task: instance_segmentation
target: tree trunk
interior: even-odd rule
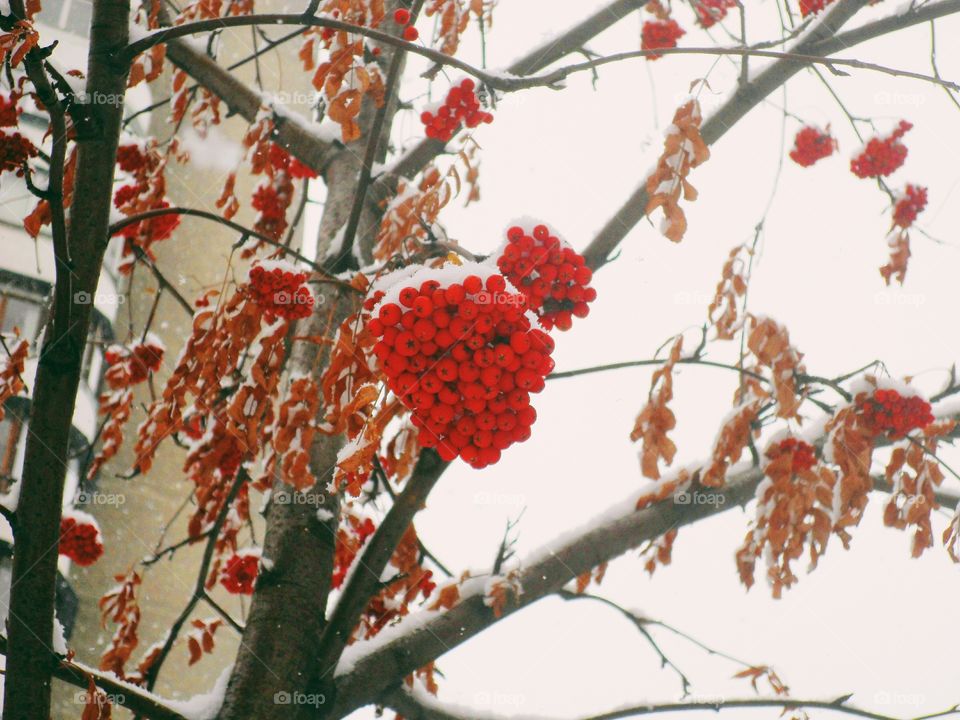
[[[56,247],[56,278],[52,319],[46,330],[34,384],[16,524],[11,596],[7,630],[10,654],[7,659],[4,705],[4,720],[47,719],[50,715],[50,685],[54,662],[52,639],[60,518],[72,418],[80,377],[81,360],[106,245],[115,159],[121,125],[127,70],[112,63],[109,53],[127,44],[129,0],[98,0],[94,4],[88,72],[88,108],[96,135],[79,143],[75,186],[79,189],[74,198],[64,247]],[[51,203],[62,203],[62,198],[50,197]]]

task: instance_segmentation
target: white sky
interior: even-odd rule
[[[899,189],[906,181],[928,185],[931,202],[919,225],[949,245],[938,245],[916,233],[904,288],[885,289],[877,268],[887,260],[885,238],[890,218],[886,195],[848,171],[848,159],[859,145],[846,119],[811,72],[800,75],[788,85],[788,109],[806,121],[832,126],[841,144],[840,154],[804,170],[787,159],[767,226],[750,294],[750,310],[773,316],[789,328],[810,372],[831,376],[880,358],[894,375],[919,374],[918,383],[929,391],[944,381],[942,371],[960,356],[960,340],[952,331],[959,263],[957,186],[960,148],[955,138],[958,114],[939,87],[853,70],[849,77],[828,77],[853,114],[876,119],[882,133],[903,117],[917,126],[906,138],[911,155],[890,185]],[[713,646],[755,663],[772,663],[798,697],[832,698],[854,691],[853,703],[898,717],[941,710],[960,700],[960,678],[951,650],[960,636],[950,619],[960,590],[960,576],[940,546],[916,562],[909,559],[909,535],[883,528],[878,494],[847,552],[833,540],[818,570],[774,602],[758,565],[759,584],[749,593],[739,584],[733,554],[746,532],[750,515],[737,509],[679,532],[672,565],[649,579],[635,555],[612,565],[601,592],[626,606],[668,622]],[[574,78],[566,91],[535,90],[505,99],[489,125],[475,134],[484,149],[481,169],[482,204],[466,209],[447,210],[448,231],[474,252],[494,249],[512,216],[542,216],[582,249],[649,170],[661,148],[661,133],[691,80],[705,76],[714,62],[710,57],[675,57],[602,68],[597,92],[592,92],[588,74]],[[507,520],[525,508],[516,546],[521,557],[563,530],[579,524],[642,484],[635,448],[627,439],[648,388],[649,368],[551,382],[536,402],[539,418],[532,440],[509,450],[500,463],[479,473],[461,465],[450,468],[416,524],[426,544],[453,569],[490,567]],[[780,148],[782,92],[752,113],[713,148],[713,158],[690,176],[701,198],[686,208],[691,229],[679,246],[642,223],[624,241],[620,257],[597,274],[594,314],[558,339],[558,370],[650,357],[676,331],[696,331],[730,248],[749,238],[764,209],[780,158],[791,145],[798,122],[787,120],[787,149]],[[564,603],[553,599],[521,612],[440,659],[442,699],[505,715],[583,716],[635,701],[679,699],[679,682],[618,613],[593,603]],[[708,455],[720,419],[726,414],[737,377],[722,370],[682,367],[676,381],[679,463]],[[491,68],[505,65],[530,45],[563,28],[586,13],[583,4],[541,1],[500,2],[487,48]],[[728,681],[736,669],[660,632],[664,647],[694,682],[694,697],[752,694],[746,681]],[[929,73],[929,26],[921,26],[840,55]],[[938,22],[938,62],[945,77],[960,77],[960,18]],[[627,19],[590,46],[601,54],[638,47],[639,19]],[[715,94],[702,94],[706,114],[732,89],[737,75],[723,60],[708,77]],[[775,6],[769,0],[748,2],[751,41],[769,37]],[[421,131],[415,115],[398,123],[398,138],[414,140]],[[728,711],[729,716],[778,717],[778,710]],[[862,13],[865,18],[894,11],[893,2]],[[683,44],[708,44],[708,37],[690,31]],[[730,348],[711,349],[711,358],[732,360]],[[691,31],[690,13],[678,6],[677,17]],[[467,58],[477,58],[475,44],[465,46]],[[937,540],[946,520],[936,518]]]

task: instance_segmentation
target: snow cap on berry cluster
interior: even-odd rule
[[[433,268],[422,265],[410,265],[380,277],[370,286],[368,295],[373,298],[379,291],[384,293],[371,310],[371,315],[375,317],[379,307],[389,303],[400,304],[400,293],[407,286],[420,287],[425,281],[434,281],[439,283],[441,287],[462,283],[465,278],[471,275],[478,276],[486,287],[487,278],[503,275],[496,266],[495,258],[491,264],[489,259],[483,263],[465,261],[461,264],[447,263],[439,268]],[[506,291],[523,296],[522,292],[505,278],[507,285]],[[537,327],[537,316],[528,310],[524,313],[533,326]]]
[[[73,520],[78,525],[88,525],[94,528],[98,537],[102,536],[101,528],[93,515],[74,508],[68,508],[63,510],[62,514],[62,518],[68,518]]]
[[[549,223],[534,217],[523,215],[514,218],[505,224],[501,232],[503,239],[499,246],[484,260],[484,264],[489,264],[496,267],[498,260],[509,243],[508,232],[512,227],[520,227],[527,233],[531,233],[534,227],[541,225],[546,227],[550,235],[557,238],[561,247],[573,249],[573,247],[557,229]],[[535,270],[531,272],[531,277],[539,277]]]
[[[271,273],[277,269],[284,273],[297,274],[306,274],[305,270],[299,267],[289,260],[283,259],[257,259],[250,268],[251,272],[256,267],[262,268],[266,273]]]

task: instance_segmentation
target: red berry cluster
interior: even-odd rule
[[[902,437],[913,430],[923,428],[934,421],[930,403],[917,396],[904,397],[894,389],[877,389],[872,395],[865,398],[860,402],[859,408],[862,425],[873,434],[886,434],[892,438]]]
[[[376,526],[370,518],[365,518],[361,521],[351,518],[352,532],[349,536],[343,528],[338,531],[338,538],[335,551],[334,570],[331,581],[332,587],[336,589],[340,588],[359,550],[364,544],[367,538],[373,535],[376,530]]]
[[[792,458],[791,471],[794,473],[804,472],[812,468],[816,463],[816,452],[814,447],[808,443],[793,437],[789,437],[779,442],[777,446],[781,453],[792,453]]]
[[[399,25],[405,26],[402,33],[402,38],[410,43],[418,39],[419,34],[416,28],[409,24],[411,19],[411,14],[409,10],[405,8],[399,8],[394,11],[393,18],[395,22]]]
[[[851,160],[851,171],[860,178],[872,178],[890,175],[903,165],[908,153],[907,147],[899,141],[912,127],[912,123],[901,121],[896,129],[888,136],[884,138],[872,138],[858,156]]]
[[[799,7],[802,18],[812,14],[816,14],[823,10],[827,5],[831,4],[834,0],[799,0]]]
[[[90,566],[101,557],[104,551],[100,530],[93,518],[85,513],[73,511],[64,513],[60,522],[59,554],[64,555],[74,562],[81,566]]]
[[[23,167],[29,159],[37,155],[38,151],[31,141],[17,132],[8,134],[0,131],[0,172],[10,171],[15,172],[17,176],[22,177],[24,173]]]
[[[380,302],[378,315],[368,321],[368,328],[379,340],[373,349],[389,387],[413,412],[412,422],[420,431],[417,437],[421,446],[434,448],[448,462],[458,456],[477,469],[497,462],[505,448],[528,439],[536,414],[529,397],[545,388],[544,378],[553,370],[553,340],[544,332],[530,326],[524,294],[509,290],[504,276],[494,273],[483,281],[479,275],[467,275],[462,282],[443,285],[432,279],[400,289],[398,302]],[[382,299],[375,296],[368,301],[370,309]]]
[[[926,207],[928,201],[927,188],[910,184],[907,184],[902,195],[898,199],[893,210],[894,225],[906,229],[912,225],[921,211]]]
[[[266,321],[272,323],[277,316],[290,320],[300,319],[309,315],[313,307],[314,297],[305,283],[307,279],[307,273],[290,271],[277,267],[270,269],[257,263],[250,270],[249,275],[250,283],[249,288],[253,299],[264,311]]]
[[[814,126],[805,126],[796,134],[794,147],[789,154],[790,158],[799,165],[803,167],[808,167],[820,160],[833,154],[837,147],[837,142],[829,133],[829,129],[824,131]]]
[[[17,125],[20,111],[17,105],[18,96],[14,95],[6,95],[0,91],[0,127],[13,127]]]
[[[584,257],[551,234],[547,225],[535,225],[529,235],[521,226],[512,226],[507,232],[508,241],[497,260],[498,267],[507,279],[526,295],[529,308],[539,316],[541,324],[549,330],[555,327],[561,330],[570,330],[573,317],[584,318],[589,314],[588,304],[596,299],[596,290],[589,286],[593,273],[585,263]]]
[[[175,213],[160,215],[125,226],[118,234],[131,241],[145,237],[150,243],[169,239],[180,223],[180,215]],[[164,200],[159,202],[154,209],[162,209],[170,207],[169,201]],[[117,193],[114,201],[120,205],[121,194],[125,189],[133,186],[123,186]]]
[[[473,128],[482,123],[491,123],[494,117],[491,113],[480,110],[480,103],[474,91],[476,85],[472,79],[466,78],[450,89],[444,103],[436,112],[424,111],[421,115],[421,121],[424,125],[426,136],[446,142],[450,140],[463,122],[469,128]]]
[[[231,556],[227,561],[221,573],[220,583],[228,592],[235,594],[252,595],[258,574],[260,557],[258,553],[241,551]]]
[[[667,20],[645,21],[642,27],[642,50],[653,50],[676,47],[678,39],[686,33],[674,19]],[[655,60],[663,56],[660,54],[650,54],[645,57],[649,60]]]
[[[284,148],[272,142],[268,154],[268,159],[272,167],[276,170],[288,173],[292,177],[298,179],[313,179],[318,177],[318,174],[311,168],[290,155]]]
[[[135,172],[144,168],[147,163],[147,158],[142,151],[139,145],[135,143],[119,145],[117,152],[117,162],[120,169],[126,172]]]
[[[279,238],[287,227],[286,211],[292,201],[293,186],[290,180],[277,175],[275,179],[281,182],[262,182],[255,189],[251,202],[252,207],[258,211],[254,229],[262,234],[275,238]]]
[[[110,366],[105,375],[105,379],[111,387],[124,387],[142,382],[147,379],[150,372],[156,372],[162,364],[164,349],[161,345],[147,341],[135,343],[128,348],[120,346],[111,346],[104,354],[105,361]]]
[[[737,3],[736,0],[696,0],[695,7],[698,23],[704,28],[709,28],[718,22],[722,21],[726,16],[729,9],[736,7]]]

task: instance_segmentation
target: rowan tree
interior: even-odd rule
[[[4,719],[47,718],[53,679],[87,690],[86,720],[111,717],[111,697],[144,718],[339,718],[368,705],[427,720],[461,717],[437,699],[444,653],[544,597],[607,603],[635,626],[687,692],[690,682],[659,646],[653,630],[681,633],[602,596],[607,564],[639,548],[649,573],[666,564],[683,527],[735,506],[750,508],[731,568],[748,588],[761,578],[777,598],[798,582],[798,566],[849,546],[870,501],[883,504],[883,524],[910,534],[913,557],[944,551],[960,562],[960,515],[936,538],[931,515],[957,501],[940,487],[952,472],[937,452],[956,437],[956,413],[943,403],[960,389],[951,372],[939,392],[925,398],[908,378],[890,378],[880,362],[829,377],[807,366],[787,327],[746,302],[764,221],[751,239],[731,246],[699,328],[645,341],[662,349],[646,360],[558,373],[552,355],[572,326],[589,322],[602,271],[634,228],[649,218],[660,243],[684,241],[699,168],[732,127],[800,73],[815,75],[834,98],[832,127],[780,109],[793,129],[779,161],[809,168],[844,150],[852,157],[833,166],[848,182],[874,185],[889,214],[889,257],[876,279],[879,286],[903,284],[930,193],[941,192],[897,171],[909,166],[911,137],[924,132],[907,116],[893,123],[852,115],[832,85],[836,76],[878,73],[936,85],[955,102],[959,88],[932,63],[927,72],[869,63],[855,56],[859,44],[960,13],[960,1],[778,0],[767,7],[737,0],[615,0],[585,12],[583,20],[510,62],[462,52],[463,39],[491,34],[498,9],[488,0],[312,0],[298,12],[258,14],[251,3],[94,1],[87,68],[60,66],[55,45],[35,30],[39,1],[10,0],[0,11],[5,88],[0,99],[0,172],[24,178],[37,203],[22,221],[28,234],[52,234],[57,276],[41,341],[6,336],[0,371],[0,402],[30,392],[29,432],[18,494],[3,510],[14,531],[12,591],[5,635]],[[497,122],[498,105],[537,87],[563,92],[569,77],[593,73],[603,94],[602,73],[614,63],[670,65],[680,55],[708,56],[703,76],[689,78],[689,95],[677,101],[656,162],[594,237],[567,237],[546,218],[506,217],[492,252],[443,220],[456,200],[481,209],[479,165],[484,126]],[[638,487],[625,502],[523,560],[514,555],[511,524],[486,569],[449,568],[416,532],[416,516],[452,464],[488,469],[537,433],[537,399],[556,379],[627,366],[654,367],[630,437],[639,447]],[[152,333],[153,315],[106,350],[99,436],[85,471],[91,483],[124,445],[134,454],[130,483],[148,474],[159,446],[179,444],[190,484],[189,533],[133,567],[116,569],[118,583],[100,602],[113,637],[96,668],[55,644],[54,594],[57,552],[84,566],[100,561],[104,546],[94,519],[82,511],[61,511],[69,432],[92,308],[77,296],[95,294],[110,239],[122,243],[120,273],[147,272],[191,320],[182,347],[166,349]],[[319,100],[309,119],[237,76],[218,58],[216,36],[227,28],[286,28],[239,65],[293,42]],[[684,365],[734,373],[737,389],[703,462],[675,467],[673,390]],[[223,123],[243,123],[243,160],[225,181],[216,211],[170,203],[165,173],[192,160],[178,138],[188,128],[202,136]],[[186,298],[154,252],[157,245],[203,241],[182,235],[181,216],[231,228],[237,237],[222,286]],[[800,717],[827,711],[879,718],[845,697],[823,700],[794,697],[772,667],[723,653],[758,695],[620,709],[606,718],[697,708],[773,707]],[[189,544],[204,548],[200,570],[180,616],[159,643],[143,648],[137,630],[151,607],[137,595],[143,573]],[[212,710],[177,704],[152,692],[172,652],[202,663],[221,633],[239,633],[240,649]],[[131,87],[160,82],[173,69],[166,111],[175,130],[165,139],[130,134],[123,100]],[[642,23],[637,45],[604,56],[589,49],[596,36],[629,17]],[[323,187],[325,205],[307,256],[293,241],[303,230],[307,182]],[[411,56],[428,61],[429,99],[401,94]],[[214,590],[252,597],[248,613],[238,619],[214,599]],[[736,64],[739,78],[732,88],[713,88],[709,73],[718,62]],[[45,118],[48,133],[35,142],[20,128],[25,111]],[[249,521],[263,504],[266,536],[254,543]],[[849,124],[863,146],[843,149],[837,126]],[[416,141],[401,141],[395,127],[404,118],[416,128]],[[566,482],[560,454],[545,471]],[[737,350],[734,363],[711,359],[723,347]],[[256,211],[249,227],[234,219],[241,207]],[[755,19],[772,10],[780,20],[773,29]],[[238,192],[240,174],[254,178],[252,193]],[[30,358],[37,358],[35,377],[23,377]],[[703,100],[726,92],[706,113]]]

